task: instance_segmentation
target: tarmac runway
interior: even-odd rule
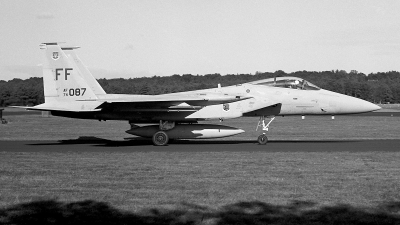
[[[54,141],[0,141],[0,151],[7,152],[122,152],[216,152],[250,152],[254,151],[277,152],[369,152],[373,151],[382,152],[397,152],[400,148],[400,140],[320,140],[315,141],[311,140],[292,141],[271,141],[264,145],[257,144],[256,141],[240,140],[218,140],[196,141],[183,140],[175,141],[167,146],[153,146],[151,140],[136,140],[114,141],[103,139],[95,139],[97,138],[86,139],[78,138],[78,139]]]

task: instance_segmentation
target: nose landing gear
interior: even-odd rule
[[[268,136],[267,138],[266,134],[262,133],[264,134],[259,135],[257,140],[260,145],[266,145],[266,144],[268,141]]]
[[[260,126],[261,128],[262,126],[263,133],[260,135],[259,135],[257,140],[260,145],[264,145],[267,144],[268,140],[268,138],[266,134],[268,131],[269,126],[275,118],[275,116],[272,116],[267,124],[265,124],[265,120],[266,118],[265,116],[261,116],[258,123],[257,127],[256,128],[256,132]]]

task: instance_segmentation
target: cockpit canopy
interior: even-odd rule
[[[271,78],[257,81],[249,82],[249,84],[257,85],[261,85],[277,87],[287,88],[305,90],[319,90],[321,89],[317,86],[303,79],[295,77],[274,77],[276,78]]]

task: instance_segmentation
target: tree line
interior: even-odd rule
[[[103,88],[107,93],[120,94],[144,94],[149,95],[170,93],[187,91],[210,88],[215,88],[219,83],[223,86],[228,86],[262,79],[286,76],[292,76],[302,78],[324,89],[348,95],[366,100],[375,103],[400,103],[400,73],[396,71],[372,73],[367,75],[358,72],[354,70],[347,72],[343,70],[315,72],[316,71],[299,71],[291,73],[286,73],[281,70],[273,72],[257,72],[254,74],[231,74],[223,75],[217,74],[195,75],[190,74],[166,76],[164,77],[157,76],[125,79],[124,78],[114,79],[99,79],[98,81]],[[25,80],[15,79],[8,81],[4,81],[0,80],[0,106],[4,107],[14,105],[36,105],[44,102],[43,89],[43,82],[42,78],[33,77]]]

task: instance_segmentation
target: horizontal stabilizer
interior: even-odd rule
[[[49,104],[45,103],[43,104],[42,104],[30,107],[28,106],[11,106],[9,107],[16,108],[20,108],[28,110],[50,111],[60,111],[79,112],[92,112],[101,111],[101,109],[97,109],[98,103],[95,105],[96,107],[85,104],[86,105],[80,104],[82,105],[70,104],[72,105],[58,104]],[[60,106],[64,106],[65,107],[60,107]]]

